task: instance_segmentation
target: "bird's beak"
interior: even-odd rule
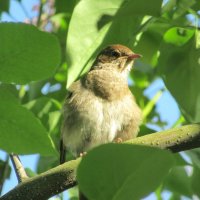
[[[134,54],[136,53],[132,54],[128,56],[128,60],[133,60],[134,59],[141,58],[143,56],[139,54]]]

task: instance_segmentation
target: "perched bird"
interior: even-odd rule
[[[136,137],[138,132],[141,121],[141,111],[135,101],[135,99],[128,86],[128,75],[136,58],[140,58],[140,55],[133,53],[128,47],[117,44],[115,45],[111,45],[102,50],[96,59],[89,72],[77,81],[73,83],[69,89],[69,92],[64,105],[63,113],[64,119],[62,129],[60,152],[60,161],[62,164],[65,160],[65,151],[71,151],[75,156],[79,156],[81,153],[85,152],[94,147],[101,144],[111,142],[119,139],[123,141]]]

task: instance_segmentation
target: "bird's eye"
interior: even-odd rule
[[[111,51],[111,56],[115,57],[119,57],[120,55],[120,53],[116,51]]]

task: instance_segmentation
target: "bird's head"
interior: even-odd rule
[[[107,69],[116,71],[125,75],[127,75],[132,68],[134,61],[136,58],[140,58],[141,56],[141,55],[134,53],[132,50],[125,46],[118,44],[114,44],[116,45],[110,45],[101,51],[99,55],[98,55],[94,65],[92,69],[102,69],[106,70]]]

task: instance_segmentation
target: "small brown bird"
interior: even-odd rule
[[[81,153],[85,152],[94,147],[101,144],[111,142],[119,139],[126,140],[136,137],[138,132],[141,121],[141,111],[135,101],[134,97],[128,87],[128,75],[136,58],[140,58],[140,55],[133,53],[130,49],[125,46],[117,44],[118,45],[111,45],[102,50],[100,54],[97,57],[89,72],[79,80],[73,83],[69,89],[69,92],[64,105],[64,119],[62,129],[60,152],[60,161],[62,164],[65,160],[65,151],[68,150],[72,152],[75,156],[79,156]]]

